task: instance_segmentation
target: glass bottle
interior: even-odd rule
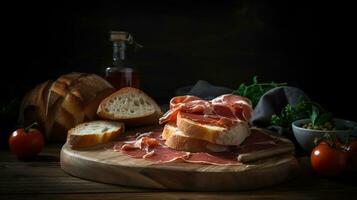
[[[113,44],[113,64],[106,68],[105,72],[105,76],[106,80],[110,82],[116,89],[118,89],[129,86],[132,87],[139,88],[140,81],[139,74],[137,70],[131,67],[127,66],[126,59],[126,51],[127,45],[132,45],[130,44],[139,45],[134,42],[130,34],[126,32],[112,31],[110,33],[110,40]]]

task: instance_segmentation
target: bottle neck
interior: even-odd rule
[[[125,63],[125,55],[126,45],[125,41],[114,41],[113,44],[113,65],[116,66],[120,67],[124,67]]]

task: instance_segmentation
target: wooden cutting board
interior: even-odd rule
[[[294,156],[288,154],[276,156],[269,158],[237,166],[224,166],[184,163],[174,163],[156,164],[150,161],[132,158],[119,152],[115,152],[106,146],[100,146],[95,148],[82,150],[73,150],[66,143],[61,150],[61,166],[64,171],[74,176],[94,181],[106,183],[159,189],[170,189],[200,191],[231,191],[253,189],[274,185],[282,182],[295,174],[298,168],[298,164]]]

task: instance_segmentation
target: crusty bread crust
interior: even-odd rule
[[[147,125],[158,124],[158,120],[162,115],[163,114],[160,108],[157,104],[152,98],[142,91],[138,89],[130,87],[125,87],[112,94],[101,102],[98,108],[97,113],[98,116],[103,119],[113,120],[123,122],[128,126],[142,126]],[[153,112],[150,112],[142,115],[138,115],[131,117],[125,117],[115,116],[114,113],[106,111],[105,108],[107,103],[113,99],[114,97],[119,96],[126,93],[131,93],[143,95],[154,107],[155,108]]]
[[[73,149],[90,147],[110,141],[118,136],[122,133],[124,132],[124,124],[120,123],[117,130],[113,131],[109,131],[94,133],[86,133],[78,135],[76,132],[79,127],[87,125],[91,123],[99,123],[102,121],[91,121],[93,122],[88,122],[80,124],[73,128],[68,131],[67,142],[71,147]]]
[[[51,86],[53,81],[48,80],[48,81],[38,85],[32,90],[27,93],[23,99],[20,108],[18,123],[19,124],[23,125],[25,127],[33,123],[33,122],[37,122],[40,124],[40,128],[42,132],[45,132],[44,126],[45,122],[45,106],[47,101],[47,97],[49,89]]]
[[[19,120],[21,124],[27,125],[32,123],[35,121],[39,122],[46,139],[52,141],[65,141],[67,136],[67,131],[76,125],[83,122],[97,119],[96,111],[100,102],[106,97],[113,93],[115,90],[107,81],[97,75],[74,72],[60,76],[56,81],[48,81],[38,86],[27,94],[22,103]]]
[[[206,141],[189,137],[184,135],[184,133],[177,128],[175,124],[169,123],[165,125],[162,135],[163,139],[165,139],[165,145],[171,148],[178,150],[192,152],[221,152],[228,151],[229,147],[228,146],[213,144]]]
[[[58,141],[64,141],[67,135],[66,131],[78,124],[83,122],[97,119],[96,110],[101,100],[113,93],[114,89],[109,83],[100,77],[94,74],[75,73],[71,73],[59,77],[52,85],[49,91],[46,109],[46,119],[45,128],[48,139]]]
[[[237,122],[237,124],[231,127],[226,128],[226,127],[215,126],[215,125],[202,124],[193,121],[187,118],[185,118],[179,113],[177,116],[177,127],[189,137],[207,141],[214,144],[227,145],[239,145],[245,138],[249,136],[250,132],[249,128],[248,123],[243,121]]]

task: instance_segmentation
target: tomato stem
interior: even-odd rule
[[[315,137],[317,138],[314,138],[314,143],[316,147],[321,141],[322,143],[323,139],[324,138],[319,137]]]
[[[30,129],[36,126],[37,127],[40,125],[36,122],[35,122],[30,125],[26,127],[25,127],[24,131],[26,132],[24,133],[28,133]]]

